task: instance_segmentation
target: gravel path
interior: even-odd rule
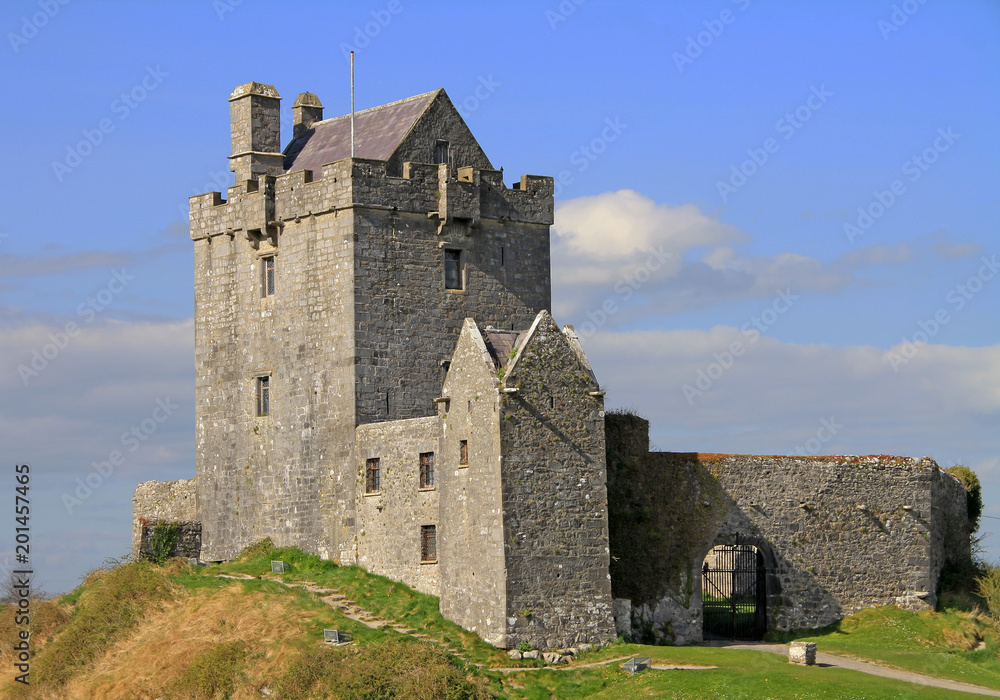
[[[1000,697],[1000,691],[965,683],[932,677],[883,666],[879,664],[851,659],[817,651],[816,660],[819,667],[844,668],[882,677],[962,692]],[[787,656],[788,646],[782,644],[711,642],[703,645],[708,646],[769,652]]]

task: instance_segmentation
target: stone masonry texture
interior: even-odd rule
[[[195,271],[196,479],[138,485],[133,501],[133,553],[148,548],[149,524],[164,521],[183,525],[178,553],[223,561],[265,537],[343,564],[357,564],[439,597],[442,614],[500,648],[527,644],[542,651],[614,639],[617,625],[643,641],[690,642],[701,638],[700,567],[709,549],[737,538],[759,547],[767,563],[769,627],[779,629],[821,625],[868,604],[932,605],[942,566],[969,560],[969,536],[963,487],[929,460],[890,458],[802,458],[649,453],[646,421],[630,416],[604,416],[604,396],[576,334],[552,320],[549,231],[554,215],[553,179],[525,174],[508,188],[443,90],[365,111],[363,140],[385,160],[346,157],[343,122],[324,120],[319,96],[302,92],[294,104],[294,143],[280,151],[280,95],[270,84],[246,83],[230,94],[232,188],[189,198]],[[434,454],[434,483],[420,484],[420,454]],[[376,491],[367,488],[366,463],[378,459],[381,481]],[[457,261],[457,276],[446,283],[446,261]],[[432,557],[421,544],[431,532],[437,545]],[[437,163],[440,142],[448,142],[447,162]]]
[[[785,630],[822,627],[864,607],[892,604],[916,608],[934,607],[941,566],[969,561],[969,534],[964,491],[957,479],[940,470],[932,460],[879,456],[857,457],[792,457],[648,452],[648,423],[634,416],[608,416],[609,494],[611,517],[612,582],[615,597],[632,600],[632,625],[636,635],[647,640],[687,643],[701,638],[701,566],[714,545],[741,543],[753,545],[763,552],[766,572],[769,629]]]

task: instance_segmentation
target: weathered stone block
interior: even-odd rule
[[[816,662],[816,655],[817,647],[816,643],[810,642],[791,642],[789,646],[788,654],[789,662],[792,663],[807,665],[814,665]]]

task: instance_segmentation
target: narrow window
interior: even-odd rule
[[[366,493],[378,493],[381,489],[380,458],[370,458],[366,460]]]
[[[460,440],[460,465],[466,466],[469,464],[468,453],[468,440]]]
[[[434,470],[435,460],[433,451],[426,453],[420,453],[419,458],[419,465],[420,469],[419,478],[419,488],[429,488],[433,487],[435,483],[434,478]]]
[[[501,245],[500,248],[500,264],[501,266],[505,266],[505,247]]]
[[[452,290],[462,290],[464,287],[463,281],[462,258],[462,254],[461,250],[445,249],[445,288]]]
[[[261,376],[257,378],[256,387],[256,407],[258,416],[268,416],[270,408],[270,395],[269,376]]]
[[[261,296],[264,297],[270,296],[275,294],[275,256],[269,256],[261,259]]]
[[[442,385],[447,378],[448,370],[449,372],[451,362],[448,360],[441,361],[442,373],[441,379]]]
[[[421,561],[428,562],[437,560],[436,543],[436,525],[426,525],[421,527]]]
[[[434,163],[437,164],[449,163],[449,142],[444,140],[438,140],[435,145],[434,158]]]
[[[549,399],[549,403],[550,409],[554,409],[555,407],[555,401],[554,396],[550,396]]]

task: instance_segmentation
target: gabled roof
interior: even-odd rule
[[[379,160],[388,160],[399,146],[421,115],[443,89],[433,91],[355,113],[355,157]],[[351,156],[351,121],[350,114],[316,122],[308,132],[291,142],[284,151],[284,171],[312,170],[319,174],[322,166]]]
[[[485,345],[497,368],[505,368],[512,357],[512,352],[517,346],[519,339],[527,331],[498,330],[488,327],[481,331]]]

